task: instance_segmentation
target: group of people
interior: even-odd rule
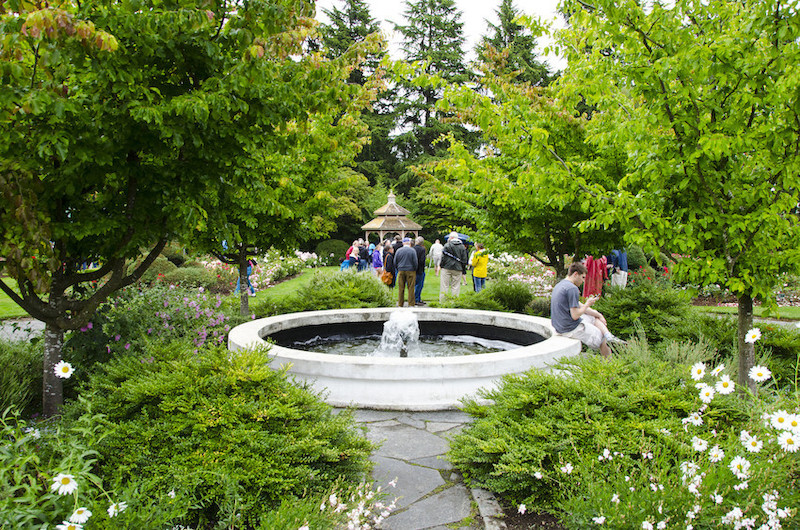
[[[422,236],[413,239],[397,235],[391,240],[386,240],[377,246],[360,239],[353,242],[346,252],[342,268],[355,268],[359,271],[370,269],[385,281],[390,288],[398,287],[398,306],[403,307],[406,302],[406,291],[409,306],[425,305],[421,298],[426,272],[427,251]],[[444,302],[448,296],[459,297],[462,281],[466,279],[467,267],[472,267],[474,289],[478,292],[485,286],[488,268],[488,252],[481,243],[477,243],[473,252],[469,255],[457,232],[451,232],[444,245],[437,239],[430,249],[430,258],[436,274],[440,279],[440,302]]]

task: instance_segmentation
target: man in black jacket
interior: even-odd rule
[[[443,253],[441,262],[440,283],[440,292],[439,297],[440,303],[444,303],[448,295],[455,297],[459,297],[462,279],[466,273],[466,268],[468,261],[468,256],[466,248],[459,238],[457,232],[451,232],[448,237],[448,240],[443,249]]]

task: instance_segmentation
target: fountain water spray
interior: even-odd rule
[[[372,356],[381,357],[416,357],[420,355],[419,336],[420,332],[418,320],[416,315],[413,311],[405,310],[398,310],[391,313],[389,318],[385,323],[380,345],[372,354]]]

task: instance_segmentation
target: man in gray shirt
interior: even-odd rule
[[[577,262],[570,265],[567,277],[555,286],[551,295],[551,323],[558,334],[579,340],[589,348],[599,350],[605,358],[610,358],[611,350],[608,344],[612,342],[625,343],[620,339],[614,336],[608,329],[605,317],[599,312],[590,307],[598,300],[598,296],[591,296],[581,305],[580,300],[580,291],[578,287],[583,284],[588,270],[582,263]]]
[[[414,295],[416,272],[418,265],[417,253],[411,246],[411,238],[404,238],[402,247],[396,250],[394,257],[394,265],[397,272],[397,282],[399,289],[399,296],[398,307],[404,307],[404,301],[405,289],[408,289],[408,306],[412,308],[415,304],[415,299]]]

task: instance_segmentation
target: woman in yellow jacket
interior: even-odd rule
[[[487,275],[488,263],[489,257],[488,252],[480,242],[475,244],[476,249],[473,253],[470,259],[470,264],[472,268],[473,283],[475,292],[479,292],[484,288]]]

